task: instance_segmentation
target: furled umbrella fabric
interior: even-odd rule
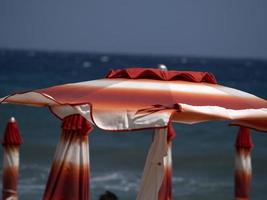
[[[93,129],[91,124],[83,117],[81,115],[75,114],[76,115],[71,115],[64,118],[62,124],[62,132],[59,144],[58,144],[53,163],[51,169],[45,192],[43,198],[45,200],[52,200],[57,199],[72,200],[77,199],[82,200],[86,200],[90,199],[89,188],[89,152],[88,135]]]
[[[235,166],[235,200],[249,200],[249,196],[251,184],[252,177],[251,156],[251,151],[253,147],[252,139],[250,134],[250,130],[249,129],[245,127],[241,127],[237,136],[236,142],[235,147],[236,145]]]
[[[2,199],[5,200],[13,200],[18,199],[17,189],[19,173],[19,152],[20,146],[22,143],[22,138],[19,131],[18,126],[15,120],[16,119],[12,117],[7,124],[6,129],[4,134],[4,138],[2,144],[4,149],[3,162],[3,184]]]

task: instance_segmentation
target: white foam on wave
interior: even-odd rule
[[[85,68],[90,68],[92,66],[91,62],[87,61],[85,61],[82,63],[82,67]]]
[[[28,165],[20,165],[20,170],[32,170],[43,171],[48,172],[49,168],[49,166],[45,166],[36,164],[32,164]]]
[[[181,183],[185,181],[185,179],[181,177],[173,177],[172,179],[173,183]]]
[[[42,194],[45,188],[45,185],[43,184],[25,184],[27,185],[22,184],[18,186],[19,194]]]
[[[101,56],[100,60],[101,60],[102,63],[108,62],[110,58],[107,56]]]
[[[97,182],[110,181],[117,180],[123,178],[122,176],[123,175],[115,172],[114,173],[103,175],[101,175],[96,177],[92,177],[91,180],[92,183]]]
[[[109,173],[104,173],[100,175],[92,176],[91,181],[91,188],[93,189],[100,190],[104,190],[102,189],[108,190],[124,192],[133,191],[137,191],[140,180],[140,179],[136,174],[128,172],[113,172]]]

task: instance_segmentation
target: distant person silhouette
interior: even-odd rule
[[[99,200],[118,200],[118,197],[113,193],[109,191],[106,191],[104,194],[100,195]]]

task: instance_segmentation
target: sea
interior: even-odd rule
[[[157,68],[159,64],[165,64],[169,70],[202,71],[212,72],[220,84],[246,91],[263,98],[267,98],[267,60],[185,56],[137,55],[100,53],[90,53],[23,50],[16,50],[0,49],[0,97],[13,93],[62,84],[103,78],[110,69],[134,67],[144,67]],[[234,198],[234,143],[238,131],[237,127],[228,126],[228,122],[207,122],[193,125],[173,124],[177,135],[173,143],[173,196],[175,200],[229,200]],[[98,200],[99,195],[107,190],[116,194],[120,200],[134,200],[136,197],[147,153],[151,142],[152,130],[129,132],[106,132],[95,128],[90,137],[91,196],[93,200]],[[0,137],[2,138],[7,121],[12,115],[16,118],[24,141],[20,149],[20,173],[18,191],[20,200],[37,200],[42,198],[53,158],[60,134],[60,121],[51,114],[47,108],[5,104],[0,106]],[[251,193],[251,200],[267,200],[267,135],[261,132],[253,131],[254,148],[252,154],[253,178]],[[0,177],[2,180],[2,171],[3,149],[0,148]]]

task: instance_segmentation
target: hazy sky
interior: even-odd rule
[[[216,56],[223,57],[247,57],[267,59],[267,0],[150,0],[45,0],[0,0],[0,47],[41,49],[50,50],[85,51],[97,52],[126,53],[167,54],[180,55]]]

